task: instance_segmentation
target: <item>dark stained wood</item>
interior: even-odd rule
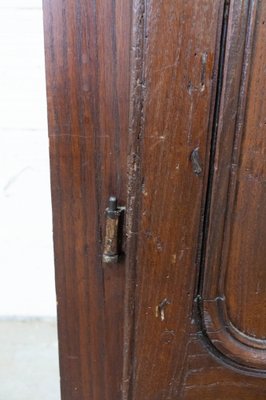
[[[266,27],[265,23],[266,17],[266,2],[261,2],[259,8],[254,28],[256,39],[252,48],[252,56],[249,62],[250,66],[249,77],[245,94],[247,100],[245,114],[242,118],[243,120],[242,137],[238,139],[237,148],[239,152],[236,171],[234,171],[235,189],[233,204],[230,243],[228,258],[226,285],[226,296],[228,300],[228,310],[231,320],[236,327],[248,335],[260,339],[266,339],[266,318],[260,318],[266,312],[266,270],[265,266],[266,256],[266,248],[263,238],[265,238],[266,208],[265,202],[266,198],[266,78],[265,64],[261,63],[266,53]],[[266,366],[266,354],[265,356],[265,368]]]
[[[127,157],[127,141],[129,102],[129,54],[131,11],[131,2],[120,0],[115,2],[90,0],[44,0],[44,17],[50,147],[56,276],[62,396],[63,400],[84,399],[118,399],[121,392],[123,350],[123,321],[125,274],[124,261],[116,265],[102,265],[102,245],[105,228],[105,211],[110,194],[116,194],[119,206],[126,204]]]
[[[266,396],[266,390],[265,379],[258,376],[254,376],[250,373],[246,373],[239,371],[239,369],[224,363],[222,358],[217,354],[210,358],[210,350],[208,346],[204,347],[199,339],[199,334],[190,336],[188,346],[186,366],[184,370],[184,376],[180,392],[180,398],[183,400],[195,400],[201,398],[205,400],[224,400],[228,399],[233,400],[256,400],[264,400]]]
[[[211,111],[212,90],[215,90],[214,70],[216,41],[220,36],[220,30],[223,14],[223,5],[218,2],[200,1],[192,2],[175,1],[164,2],[148,1],[145,8],[139,10],[144,20],[143,29],[144,40],[143,61],[143,117],[141,131],[140,167],[141,171],[141,205],[138,216],[139,224],[137,259],[136,270],[135,290],[136,313],[134,330],[135,344],[131,393],[132,399],[158,400],[175,397],[179,391],[183,365],[186,355],[186,346],[197,273],[196,262],[204,177],[205,170],[204,161],[208,156],[209,139],[208,130]],[[202,174],[195,173],[190,154],[197,148],[202,162]]]
[[[263,184],[265,121],[265,105],[263,92],[265,84],[265,66],[262,62],[265,51],[265,42],[261,38],[265,35],[264,21],[266,17],[266,5],[258,1],[244,2],[244,7],[239,7],[239,1],[234,1],[231,5],[231,12],[229,20],[227,51],[225,61],[224,83],[217,141],[216,156],[213,167],[215,171],[213,181],[209,236],[207,244],[207,254],[202,296],[205,328],[211,340],[220,351],[229,358],[247,367],[266,371],[266,321],[262,316],[265,310],[266,293],[265,286],[265,247],[262,239],[266,234],[264,205],[265,191]],[[242,33],[236,27],[242,27]]]
[[[164,0],[44,0],[44,18],[54,235],[62,400],[228,400],[265,400],[266,386],[265,251],[264,240],[266,236],[265,209],[265,80],[266,50],[265,46],[266,6],[263,0]],[[117,264],[102,264],[106,223],[105,211],[110,194],[117,196],[119,206],[126,206],[122,251],[126,254]]]

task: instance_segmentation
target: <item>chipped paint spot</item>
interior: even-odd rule
[[[159,318],[160,316],[161,321],[164,321],[165,319],[165,307],[172,303],[166,298],[162,300],[158,306],[156,306],[156,308],[155,312],[156,318]]]
[[[158,251],[161,252],[163,251],[163,244],[161,240],[159,239],[161,238],[157,238],[156,241],[156,246]]]
[[[205,90],[206,84],[205,85],[206,79],[206,69],[207,59],[208,55],[207,52],[203,52],[205,53],[202,53],[201,62],[202,62],[201,79],[200,92],[203,92]]]
[[[177,255],[176,254],[172,254],[171,259],[171,263],[174,264],[176,263]]]

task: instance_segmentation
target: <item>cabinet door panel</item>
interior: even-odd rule
[[[255,2],[246,3],[246,12],[238,15],[244,23],[246,33],[238,42],[235,31],[235,19],[229,28],[230,42],[228,43],[223,99],[220,117],[216,153],[213,169],[214,173],[210,217],[210,228],[207,249],[205,276],[203,287],[203,305],[206,330],[217,348],[230,359],[251,368],[262,370],[266,370],[266,321],[264,317],[266,301],[266,290],[265,253],[264,239],[266,235],[265,182],[265,135],[266,131],[265,118],[265,98],[264,94],[266,81],[265,66],[265,28],[266,8],[265,3]],[[241,72],[237,80],[235,70],[241,67]],[[235,43],[239,44],[236,52]]]
[[[44,16],[54,238],[62,400],[195,400],[200,397],[206,400],[264,400],[266,396],[266,324],[264,314],[266,303],[265,240],[265,126],[266,4],[259,0],[164,0],[44,0]],[[102,262],[106,222],[105,211],[110,194],[117,196],[119,206],[126,206],[121,253],[118,263],[106,264]]]
[[[46,64],[53,212],[56,283],[57,292],[62,399],[117,399],[121,392],[123,360],[123,344],[125,268],[123,260],[115,267],[101,264],[105,216],[104,212],[110,195],[115,194],[120,205],[125,205],[127,196],[127,151],[129,100],[129,51],[131,16],[131,5],[130,1],[60,0],[44,0],[44,22],[46,50]]]
[[[132,218],[139,221],[136,253],[132,254],[133,260],[128,266],[129,270],[135,269],[135,277],[130,276],[131,283],[134,287],[135,313],[133,332],[127,332],[134,336],[133,356],[130,360],[132,384],[130,394],[134,400],[141,399],[152,400],[174,398],[179,391],[182,366],[184,362],[197,272],[197,262],[198,239],[205,179],[208,174],[209,139],[209,124],[212,113],[212,95],[216,88],[215,69],[216,41],[220,39],[220,32],[224,6],[219,2],[200,1],[186,2],[174,0],[163,2],[151,1],[146,2],[146,7],[138,7],[139,19],[144,22],[138,27],[136,43],[140,35],[144,38],[141,43],[142,49],[142,93],[136,92],[143,104],[139,141],[138,185],[132,195],[138,208]]]

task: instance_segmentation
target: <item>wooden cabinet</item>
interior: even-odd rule
[[[266,3],[262,0],[164,0],[44,0],[44,17],[55,256],[61,374],[62,400],[228,400],[265,400],[266,396],[266,133]],[[107,216],[105,211],[110,194],[117,197],[119,206],[126,208],[120,217],[118,235],[121,244],[119,262],[103,263]]]

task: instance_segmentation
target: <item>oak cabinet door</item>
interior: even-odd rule
[[[44,0],[44,20],[55,260],[62,400],[195,400],[200,397],[206,400],[262,400],[266,398],[266,245],[266,165],[265,161],[266,137],[266,2],[258,0],[192,0]],[[110,195],[118,198],[108,205]]]

